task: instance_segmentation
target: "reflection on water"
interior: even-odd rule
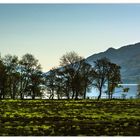
[[[124,93],[122,88],[116,88],[114,93],[113,96],[115,98],[122,98],[122,95],[123,93],[126,94],[126,98],[135,98],[137,93],[137,84],[123,84],[124,89],[125,88],[129,88],[129,91],[125,93]],[[97,97],[99,93],[97,89],[93,88],[92,89],[87,95],[88,96],[92,98],[93,97]],[[106,89],[106,86],[103,90],[102,98],[108,98],[107,94],[105,93]]]

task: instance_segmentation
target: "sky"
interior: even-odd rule
[[[39,61],[42,66],[44,72],[49,70],[53,67],[58,66],[60,57],[67,52],[73,51],[77,52],[80,56],[87,57],[96,53],[104,51],[111,47],[118,48],[122,46],[135,43],[140,42],[140,4],[0,4],[0,52],[2,57],[7,54],[16,55],[20,57],[27,53],[33,54]]]

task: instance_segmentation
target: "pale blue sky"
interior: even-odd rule
[[[51,4],[27,4],[18,5],[12,4],[6,5],[0,4],[0,52],[3,57],[6,54],[14,54],[20,57],[26,53],[31,53],[37,57],[42,66],[44,71],[47,71],[54,66],[58,66],[59,62],[59,58],[64,54],[69,51],[76,51],[80,55],[86,57],[91,55],[105,50],[110,47],[118,48],[124,45],[140,42],[140,4],[56,4],[49,5]]]

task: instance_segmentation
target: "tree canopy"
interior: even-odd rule
[[[73,52],[68,52],[61,57],[59,67],[52,68],[47,74],[44,73],[38,60],[33,55],[28,53],[24,55],[19,59],[16,55],[12,55],[8,54],[3,57],[4,58],[0,57],[0,99],[9,98],[14,99],[19,98],[17,99],[31,98],[33,99],[38,98],[49,97],[50,100],[55,98],[62,99],[87,99],[87,94],[93,87],[99,89],[98,101],[101,97],[103,88],[107,84],[107,93],[110,99],[111,99],[115,88],[120,82],[121,84],[120,66],[111,62],[106,58],[102,58],[94,62],[94,65],[90,65],[83,57],[78,55],[76,52],[72,51]]]

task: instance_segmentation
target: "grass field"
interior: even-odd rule
[[[124,136],[140,136],[140,100],[132,99],[134,100],[115,100],[111,101],[103,100],[99,101],[93,100],[79,100],[75,101],[69,100],[71,101],[63,100],[0,100],[0,136],[119,136],[117,135]]]

